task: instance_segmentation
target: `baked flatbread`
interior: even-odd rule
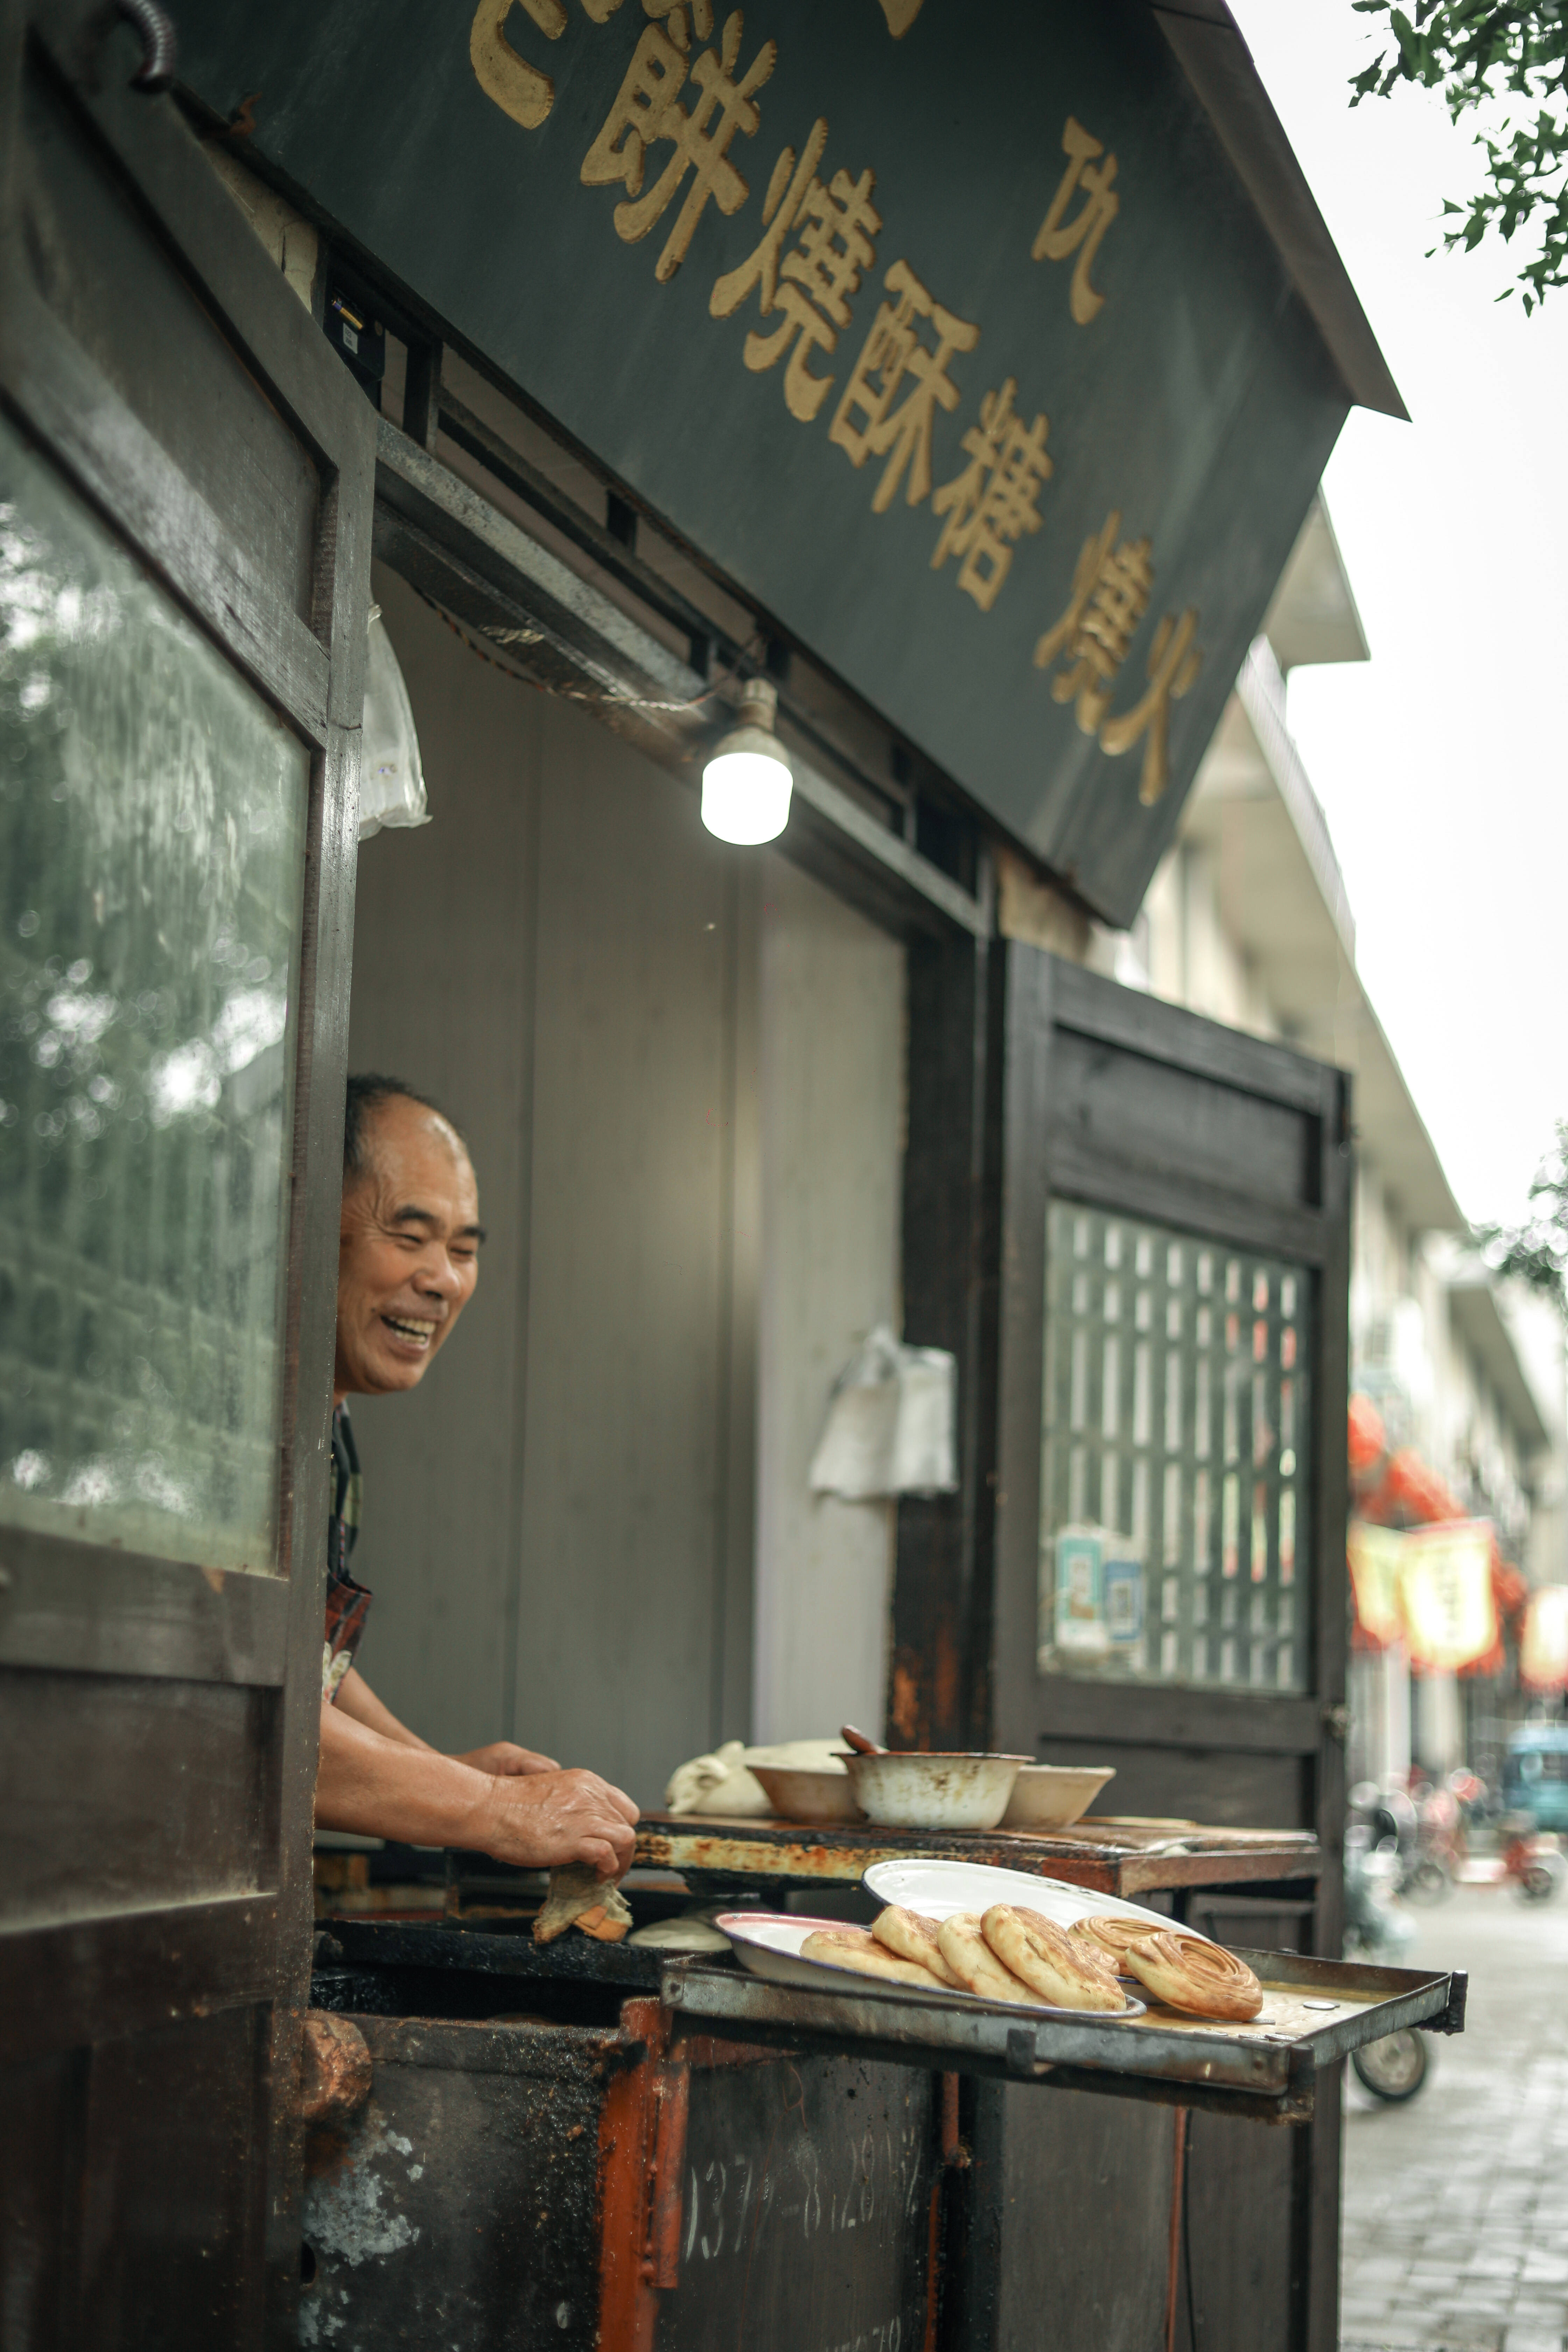
[[[982,1926],[986,1943],[1008,1969],[1044,2000],[1063,2008],[1100,2011],[1122,2011],[1127,2002],[1108,1959],[1097,1956],[1084,1939],[1075,1944],[1066,1930],[1042,1914],[1025,1907],[995,1905],[984,1913]]]
[[[946,1988],[963,1990],[961,1982],[941,1953],[937,1922],[899,1906],[888,1906],[872,1924],[871,1934],[897,1957],[928,1969]]]
[[[955,1914],[940,1923],[938,1933],[941,1953],[964,1989],[985,2000],[1034,2008],[1048,2005],[1001,1961],[986,1941],[979,1914]]]
[[[915,1986],[930,1992],[940,1983],[931,1970],[896,1956],[865,1928],[847,1927],[813,1931],[800,1946],[800,1957],[880,1979]]]

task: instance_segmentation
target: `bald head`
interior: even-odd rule
[[[475,1289],[481,1239],[476,1175],[461,1136],[436,1107],[386,1081],[351,1081],[340,1244],[335,1395],[393,1393],[416,1386]]]

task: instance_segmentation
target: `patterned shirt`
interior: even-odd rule
[[[332,1498],[328,1523],[328,1560],[322,1677],[322,1699],[334,1701],[362,1638],[372,1593],[351,1576],[348,1564],[359,1531],[362,1484],[361,1471],[346,1404],[334,1409],[331,1426],[332,1470]]]

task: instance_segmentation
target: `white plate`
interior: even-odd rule
[[[863,1884],[883,1905],[896,1904],[940,1921],[959,1910],[981,1913],[996,1903],[1034,1908],[1065,1928],[1088,1916],[1125,1916],[1156,1927],[1171,1927],[1171,1917],[1134,1904],[1045,1876],[952,1860],[909,1858],[875,1864],[864,1873]]]
[[[1018,2011],[1030,2016],[1117,2021],[1144,2014],[1146,2005],[1131,1996],[1122,2011],[1068,2010],[989,2000],[942,1986],[933,1979],[930,1993],[919,1987],[872,1977],[801,1955],[800,1947],[813,1931],[844,1927],[844,1920],[749,1912],[717,1914],[714,1925],[729,1937],[744,1967],[763,1979],[801,1990],[853,1991],[953,2008]]]

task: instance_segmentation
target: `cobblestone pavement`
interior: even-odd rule
[[[1568,1893],[1545,1906],[1525,1906],[1511,1889],[1461,1889],[1444,1906],[1423,1913],[1410,1964],[1467,1968],[1470,1973],[1467,2032],[1457,2040],[1433,2039],[1436,2063],[1422,2092],[1405,2106],[1381,2107],[1348,2077],[1340,2352],[1568,2352]]]

